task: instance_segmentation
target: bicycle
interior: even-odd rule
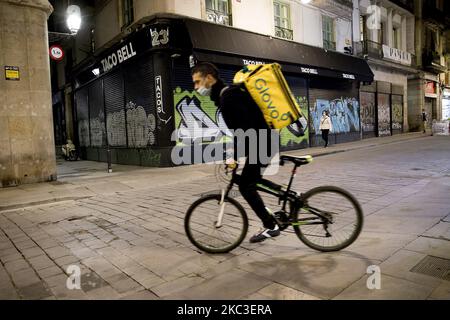
[[[292,162],[294,166],[287,188],[263,178],[257,185],[257,190],[279,198],[278,204],[283,203],[281,210],[272,214],[280,230],[284,230],[290,226],[292,226],[298,238],[307,246],[318,251],[327,252],[342,250],[352,244],[360,234],[363,224],[363,213],[360,204],[352,194],[341,188],[333,186],[323,186],[314,188],[304,193],[299,194],[291,189],[298,168],[309,163],[314,159],[310,156],[297,157],[284,155],[279,158],[281,167],[287,162]],[[188,208],[184,222],[186,234],[192,244],[201,250],[208,253],[227,253],[240,245],[246,236],[249,224],[248,216],[240,203],[228,195],[235,184],[239,184],[238,164],[225,164],[226,172],[231,173],[231,178],[227,188],[223,189],[221,193],[206,195],[197,200]],[[331,238],[338,239],[337,243],[331,245]]]

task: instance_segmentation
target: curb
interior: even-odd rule
[[[35,201],[24,203],[8,205],[4,206],[0,206],[0,213],[1,213],[12,210],[19,209],[27,207],[40,205],[45,204],[61,202],[68,201],[80,200],[83,199],[90,198],[93,196],[79,196],[77,197],[67,197],[57,198],[47,199],[39,201]]]
[[[430,135],[425,135],[427,136],[421,136],[405,137],[405,138],[394,141],[375,143],[367,145],[351,147],[344,149],[328,151],[317,153],[311,153],[311,156],[316,157],[324,156],[329,155],[356,150],[384,145],[386,145],[406,141],[431,137]],[[288,154],[292,153],[293,154],[296,152],[300,152],[308,149],[304,149],[302,150],[293,150],[287,151]]]

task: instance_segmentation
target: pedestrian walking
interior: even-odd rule
[[[423,133],[426,133],[427,116],[427,114],[423,108],[422,111],[422,119]]]
[[[324,139],[325,145],[325,149],[328,145],[328,136],[330,131],[332,131],[332,125],[331,120],[329,116],[329,112],[325,110],[323,113],[322,117],[321,117],[319,129],[321,130],[322,136],[323,141]]]

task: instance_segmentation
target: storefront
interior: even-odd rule
[[[320,144],[318,125],[323,110],[329,110],[335,130],[331,139],[332,144],[360,139],[359,99],[358,95],[360,82],[370,83],[374,77],[365,60],[354,57],[309,46],[197,20],[171,16],[154,16],[143,28],[129,36],[91,63],[80,67],[75,80],[75,104],[76,130],[83,157],[91,160],[106,161],[106,149],[110,148],[113,163],[133,164],[147,166],[174,166],[171,156],[172,148],[179,148],[181,155],[192,147],[189,142],[194,139],[201,139],[205,147],[213,143],[227,143],[230,134],[219,111],[211,101],[193,91],[190,69],[198,60],[216,63],[225,82],[230,83],[235,73],[244,65],[277,62],[282,65],[283,71],[296,99],[309,119],[309,129],[305,136],[299,136],[297,128],[293,126],[281,130],[280,135],[282,150],[305,148]]]
[[[425,85],[425,90],[424,109],[428,116],[429,121],[427,123],[428,128],[431,128],[432,120],[437,120],[438,118],[438,111],[437,109],[438,105],[437,101],[438,97],[437,86],[437,82],[429,80],[426,80]]]
[[[450,88],[444,88],[443,92],[442,105],[442,120],[450,120]]]
[[[399,85],[395,85],[388,82],[380,81],[375,81],[370,85],[361,87],[360,97],[361,103],[361,117],[363,138],[380,137],[403,133],[403,115],[404,93],[404,87]]]

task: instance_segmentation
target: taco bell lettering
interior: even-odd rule
[[[110,70],[114,67],[123,62],[136,55],[136,51],[134,51],[132,43],[131,42],[119,49],[115,52],[111,54],[107,57],[101,60],[102,65],[103,69],[103,72],[106,72]]]

